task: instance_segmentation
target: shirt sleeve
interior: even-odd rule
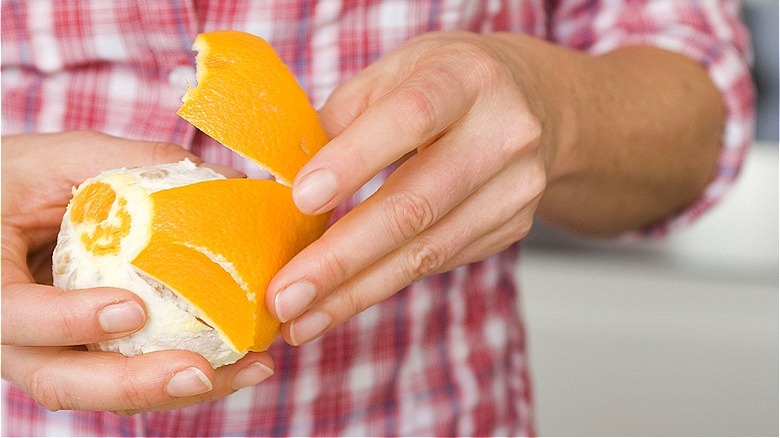
[[[551,41],[595,55],[606,53],[621,47],[632,45],[651,45],[690,57],[705,66],[716,87],[720,90],[726,111],[721,150],[716,175],[699,199],[674,215],[635,233],[633,237],[662,236],[691,222],[717,202],[734,182],[739,172],[745,155],[752,142],[755,119],[755,93],[749,67],[752,57],[749,34],[740,17],[741,5],[739,1],[719,0],[688,1],[678,0],[610,1],[562,0],[555,3],[551,11],[548,32]]]

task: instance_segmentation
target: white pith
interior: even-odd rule
[[[96,181],[109,183],[118,196],[127,200],[127,209],[132,219],[129,235],[122,240],[120,254],[95,256],[84,248],[79,238],[82,225],[76,226],[70,219],[70,206],[64,215],[53,258],[53,279],[56,287],[66,290],[100,287],[118,287],[132,291],[146,303],[148,318],[145,328],[129,336],[88,346],[92,349],[119,352],[128,356],[163,350],[181,349],[193,351],[202,355],[216,368],[237,361],[247,352],[235,352],[218,331],[203,322],[208,320],[196,307],[159,282],[134,268],[130,262],[147,246],[151,219],[151,204],[147,197],[149,193],[207,180],[224,179],[220,174],[186,160],[181,162],[147,167],[111,170],[84,182],[79,188]],[[224,257],[212,254],[209,258],[220,261],[219,265],[236,279],[237,271]]]

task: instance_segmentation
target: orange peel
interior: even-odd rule
[[[187,91],[178,114],[218,141],[270,171],[278,180],[228,179],[188,161],[142,168],[110,170],[84,182],[75,191],[64,217],[53,259],[55,285],[64,289],[108,286],[128,288],[145,300],[150,315],[146,327],[128,337],[91,346],[96,349],[116,351],[128,355],[173,348],[187,349],[204,355],[215,368],[235,361],[249,351],[265,351],[279,334],[280,323],[267,310],[264,296],[271,279],[292,257],[323,233],[330,214],[312,216],[301,213],[294,205],[289,184],[306,161],[326,143],[325,134],[303,90],[272,48],[259,37],[236,31],[219,31],[199,35],[193,47],[197,52],[197,85]]]
[[[269,171],[280,182],[289,186],[299,170],[327,141],[327,137],[306,95],[286,66],[266,41],[249,33],[233,31],[216,31],[198,35],[193,46],[198,52],[196,75],[198,85],[185,94],[178,114],[208,135]]]

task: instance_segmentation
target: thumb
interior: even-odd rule
[[[27,283],[3,284],[2,319],[2,344],[24,346],[63,346],[88,344],[123,337],[142,328],[147,320],[146,308],[142,300],[134,294],[126,290],[114,288],[94,288],[66,292],[53,287]]]

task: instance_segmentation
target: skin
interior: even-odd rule
[[[405,161],[375,194],[341,219],[279,272],[267,290],[266,305],[282,322],[282,337],[293,346],[310,342],[337,325],[425,276],[486,258],[524,238],[536,217],[581,234],[609,236],[647,225],[679,210],[696,199],[714,175],[724,112],[719,93],[702,67],[688,59],[653,47],[635,46],[595,58],[524,36],[501,34],[434,33],[414,38],[339,87],[320,111],[321,119],[332,140],[301,170],[293,184],[293,198],[302,212],[315,213],[331,210],[387,165],[403,157]],[[173,408],[225,396],[234,390],[236,380],[244,385],[260,382],[266,375],[241,380],[239,373],[255,362],[271,367],[269,356],[256,353],[214,373],[202,357],[184,352],[161,352],[128,359],[116,354],[87,352],[76,345],[130,334],[104,332],[98,322],[100,309],[111,303],[139,301],[128,291],[105,289],[68,294],[35,283],[38,254],[49,255],[72,186],[106,168],[177,161],[188,155],[176,146],[115,139],[92,133],[75,133],[62,136],[26,136],[3,140],[2,377],[12,381],[49,409],[104,409],[127,413]],[[174,373],[192,367],[199,369],[215,389],[173,398],[165,389]],[[86,376],[80,371],[88,367],[99,371]],[[35,328],[52,327],[45,334]]]
[[[122,289],[98,288],[65,292],[51,286],[51,255],[65,208],[71,197],[71,188],[104,170],[126,166],[143,166],[178,161],[187,158],[197,163],[199,159],[178,146],[165,143],[130,141],[93,132],[63,133],[2,137],[2,377],[16,384],[43,406],[53,411],[64,409],[106,410],[123,414],[181,407],[223,397],[242,387],[258,383],[271,375],[273,363],[268,353],[251,353],[234,364],[214,370],[201,355],[184,351],[163,351],[128,358],[117,353],[87,351],[82,345],[125,336],[142,328],[146,320],[146,310],[142,301],[131,292]],[[101,311],[112,305],[114,309],[130,310],[119,325],[108,331],[101,324]],[[210,166],[228,176],[241,176],[236,172],[220,167]],[[185,384],[170,384],[175,375],[182,371]],[[206,383],[192,375],[192,368],[198,369]]]
[[[383,168],[403,156],[408,158],[376,193],[332,226],[323,237],[295,257],[272,281],[267,294],[267,304],[283,322],[282,335],[292,346],[309,342],[345,320],[429,274],[446,271],[491,256],[526,236],[536,216],[574,232],[596,236],[611,236],[647,225],[676,212],[696,199],[714,175],[723,121],[723,110],[719,94],[702,66],[684,57],[652,47],[640,46],[621,49],[600,57],[592,57],[528,37],[506,34],[487,36],[461,33],[427,35],[411,40],[337,89],[322,109],[321,117],[332,139],[300,172],[293,184],[293,198],[302,212],[317,213],[332,209]]]

